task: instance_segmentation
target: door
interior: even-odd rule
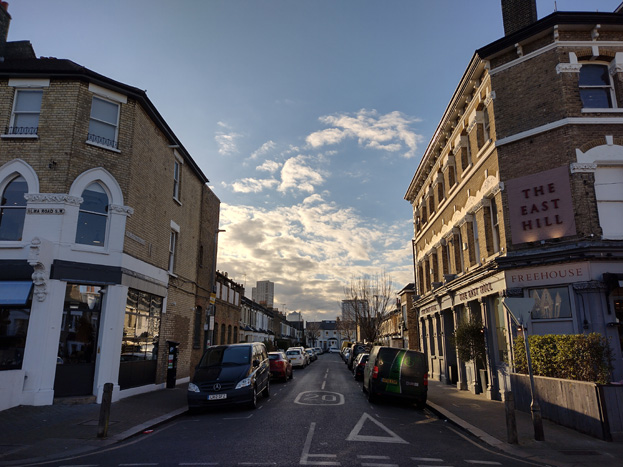
[[[58,350],[55,381],[54,385],[55,397],[79,396],[92,395],[97,351],[97,344],[101,307],[100,287],[87,285],[67,284]]]

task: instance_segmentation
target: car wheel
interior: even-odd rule
[[[293,378],[293,371],[291,371],[289,377],[290,380],[294,379]]]
[[[283,382],[286,383],[287,383],[288,379],[289,379],[287,371],[285,371],[284,374]]]
[[[371,403],[375,403],[377,402],[377,398],[370,389],[368,389],[367,394],[368,401]]]
[[[249,403],[249,408],[252,409],[256,409],[257,407],[257,389],[254,385],[252,393],[252,397]]]
[[[262,392],[262,394],[264,398],[268,398],[270,395],[270,382],[267,380],[265,389]]]

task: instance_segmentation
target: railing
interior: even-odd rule
[[[87,141],[92,142],[99,145],[108,147],[116,149],[118,149],[118,141],[113,140],[111,139],[105,138],[101,136],[89,133],[87,137]]]
[[[10,135],[37,135],[38,133],[38,127],[15,127],[11,126],[9,127],[5,127],[5,134]]]

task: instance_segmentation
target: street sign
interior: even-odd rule
[[[502,302],[505,307],[510,313],[513,319],[519,324],[525,328],[531,317],[531,312],[535,305],[535,298],[510,298],[506,297],[502,298]]]

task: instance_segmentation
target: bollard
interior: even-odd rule
[[[100,408],[100,415],[99,420],[97,438],[106,438],[107,434],[109,421],[113,387],[113,383],[105,383],[104,386],[101,405]]]
[[[510,444],[518,444],[518,438],[516,422],[515,413],[515,408],[514,397],[511,391],[504,392],[506,418],[507,438],[507,442]]]

